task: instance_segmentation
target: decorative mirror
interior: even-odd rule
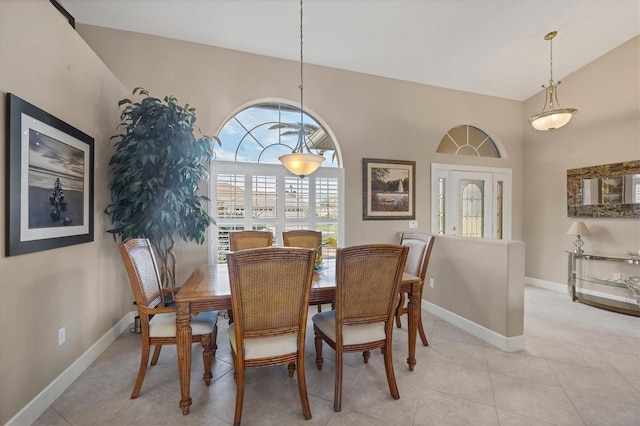
[[[619,218],[640,218],[640,160],[567,170],[567,212],[569,217],[596,217]]]

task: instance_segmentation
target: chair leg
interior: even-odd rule
[[[429,344],[426,335],[423,325],[422,321],[421,312],[419,312],[418,317],[418,329],[419,333],[423,346],[429,346]]]
[[[212,356],[216,357],[215,356],[218,346],[217,348],[217,337],[218,331],[217,322],[214,326],[214,328],[212,334],[211,342]]]
[[[153,355],[151,361],[151,365],[156,365],[157,361],[158,361],[162,346],[163,345],[157,344],[156,343]]]
[[[213,354],[212,353],[212,335],[203,335],[201,339],[201,343],[203,348],[203,354],[202,352],[204,369],[203,379],[206,386],[210,386],[212,375],[211,371]]]
[[[130,397],[132,399],[138,398],[141,388],[146,372],[149,359],[150,345],[149,340],[143,336],[142,349],[139,371],[134,388]],[[161,345],[157,345],[156,348],[160,346]]]
[[[316,328],[314,324],[315,341],[316,357],[316,361],[317,369],[321,371],[323,364],[322,350],[323,342],[321,337],[320,337]]]
[[[237,384],[237,366],[236,368],[237,362],[237,358],[235,353],[233,349],[233,347],[231,347],[232,361],[234,369],[233,374],[234,379],[236,382]]]
[[[366,350],[367,351],[363,351],[363,355],[364,363],[367,364],[370,357],[370,351]]]
[[[397,306],[395,310],[395,319],[397,328],[401,328],[402,327],[401,320],[401,316],[403,313],[403,309],[405,301],[405,296],[404,292],[400,292]]]
[[[343,369],[343,353],[341,347],[336,347],[336,354],[335,377],[334,400],[334,412],[341,412],[342,385]]]
[[[400,398],[395,377],[393,366],[391,345],[391,341],[388,337],[384,350],[383,354],[385,366],[385,372],[386,374],[390,392],[392,396],[396,400]]]
[[[322,310],[322,304],[318,303],[317,306],[317,311],[319,314]]]
[[[299,350],[297,364],[298,362],[298,370],[297,374],[299,391],[303,414],[304,418],[308,420],[312,418],[308,396],[306,384],[305,372],[304,361],[304,351],[300,352]]]
[[[288,363],[288,375],[289,377],[293,377],[294,371],[295,373],[296,366],[295,362],[290,362],[292,363]]]
[[[235,369],[236,375],[237,373],[236,384],[237,390],[236,395],[236,399],[234,419],[234,426],[239,426],[241,421],[242,411],[243,406],[244,388],[244,366],[240,366],[237,364],[245,362],[239,357],[236,357],[238,362],[234,362]]]

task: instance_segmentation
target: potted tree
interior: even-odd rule
[[[206,229],[213,221],[204,208],[207,197],[198,195],[198,183],[209,176],[207,167],[213,156],[213,141],[221,143],[217,137],[204,136],[196,137],[194,132],[200,133],[194,124],[196,120],[195,109],[187,105],[181,106],[175,97],[167,96],[162,100],[149,96],[149,92],[139,87],[132,92],[142,97],[137,103],[125,98],[119,102],[119,107],[125,106],[121,113],[121,133],[114,136],[116,150],[109,163],[113,179],[110,184],[111,202],[105,209],[115,227],[107,231],[123,240],[142,237],[149,239],[159,260],[160,273],[163,286],[174,286],[177,263],[174,251],[176,236],[186,241],[204,242]]]

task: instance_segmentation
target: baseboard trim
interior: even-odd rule
[[[114,342],[119,335],[132,323],[137,312],[133,311],[128,313],[109,330],[95,343],[48,385],[41,392],[5,424],[8,425],[20,425],[33,424],[51,405],[99,356],[110,344]]]
[[[568,293],[568,286],[565,284],[561,284],[544,280],[529,277],[525,277],[525,284],[528,284],[537,287],[557,292],[564,293]]]
[[[423,299],[422,306],[427,312],[431,313],[482,340],[506,352],[514,352],[524,350],[526,346],[525,335],[510,337],[506,337],[469,320],[459,315],[442,308]]]

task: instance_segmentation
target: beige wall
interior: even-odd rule
[[[416,216],[420,230],[430,231],[430,163],[456,163],[513,168],[513,239],[522,239],[522,103],[501,99],[305,64],[305,106],[319,116],[333,132],[341,149],[346,181],[346,240],[341,245],[397,241],[397,232],[408,230],[408,221],[362,221],[362,157],[404,160],[415,160],[417,177]],[[171,94],[197,108],[199,124],[204,133],[215,134],[237,109],[258,99],[275,98],[299,102],[299,63],[157,37],[90,26],[79,26],[80,34],[128,88],[143,86],[156,96]],[[484,130],[504,146],[508,159],[463,158],[434,153],[442,137],[452,127],[460,124],[472,124]],[[190,244],[190,257],[180,256],[179,282],[195,265],[207,261],[207,249]]]
[[[95,138],[95,242],[7,258],[4,246],[6,235],[6,208],[0,209],[2,252],[0,259],[0,337],[0,424],[4,424],[48,385],[131,309],[132,296],[115,242],[105,233],[108,218],[102,211],[108,199],[107,182],[107,165],[111,150],[107,142],[118,122],[117,101],[128,92],[48,1],[2,0],[0,4],[0,101],[0,164],[3,171],[0,175],[0,199],[5,200],[6,137],[5,120],[5,93],[13,93]],[[57,330],[66,326],[66,344],[57,346]]]
[[[571,250],[575,237],[565,235],[573,220],[583,220],[593,234],[585,238],[584,249],[623,254],[628,250],[640,248],[640,219],[567,218],[566,169],[577,168],[640,159],[640,37],[636,37],[562,80],[558,95],[561,106],[578,108],[579,112],[568,125],[553,132],[537,132],[527,125],[524,134],[524,240],[527,247],[526,276],[556,283],[565,283],[567,266],[566,250]],[[524,102],[524,118],[529,117],[541,111],[544,100],[540,94]]]
[[[524,332],[524,261],[525,255],[524,244],[520,241],[514,241],[459,237],[455,236],[436,236],[427,272],[423,298],[433,304],[507,338],[522,336]],[[430,287],[430,279],[434,279],[434,288]]]
[[[5,423],[130,310],[132,298],[115,244],[105,232],[110,225],[102,210],[109,201],[107,164],[111,153],[108,140],[118,122],[117,100],[129,95],[132,87],[143,86],[158,96],[172,94],[196,107],[203,133],[215,134],[229,116],[246,103],[271,97],[298,102],[298,64],[292,62],[193,44],[94,27],[78,26],[81,33],[118,78],[113,76],[48,1],[40,0],[1,0],[0,5],[0,92],[12,92],[96,138],[95,242],[26,255],[0,258],[0,297],[4,304],[0,316],[0,423]],[[638,37],[565,79],[560,92],[561,101],[581,109],[571,125],[552,133],[535,133],[524,120],[541,109],[542,101],[539,95],[523,103],[314,66],[305,64],[305,105],[329,125],[342,149],[346,178],[346,245],[397,239],[397,231],[407,231],[407,221],[363,221],[361,201],[361,158],[368,157],[417,161],[417,217],[421,230],[428,230],[430,220],[429,167],[434,162],[513,168],[513,239],[524,239],[527,245],[527,276],[563,283],[566,268],[562,250],[571,245],[571,238],[564,235],[569,225],[565,209],[565,169],[638,157]],[[505,148],[508,159],[482,159],[434,154],[438,141],[448,129],[457,124],[471,124],[483,129]],[[605,249],[638,247],[638,220],[587,220],[594,233],[586,245],[598,243]],[[179,245],[179,282],[197,264],[207,261],[207,249],[192,243]],[[57,347],[57,329],[67,327],[67,344]],[[608,122],[597,117],[605,110],[612,111]],[[5,121],[0,119],[0,138],[5,139]],[[0,163],[4,169],[7,151],[0,150]],[[6,222],[5,209],[0,209],[0,221]],[[4,200],[6,182],[1,182],[0,191]],[[1,102],[0,117],[6,112]],[[6,237],[3,225],[0,240]]]

